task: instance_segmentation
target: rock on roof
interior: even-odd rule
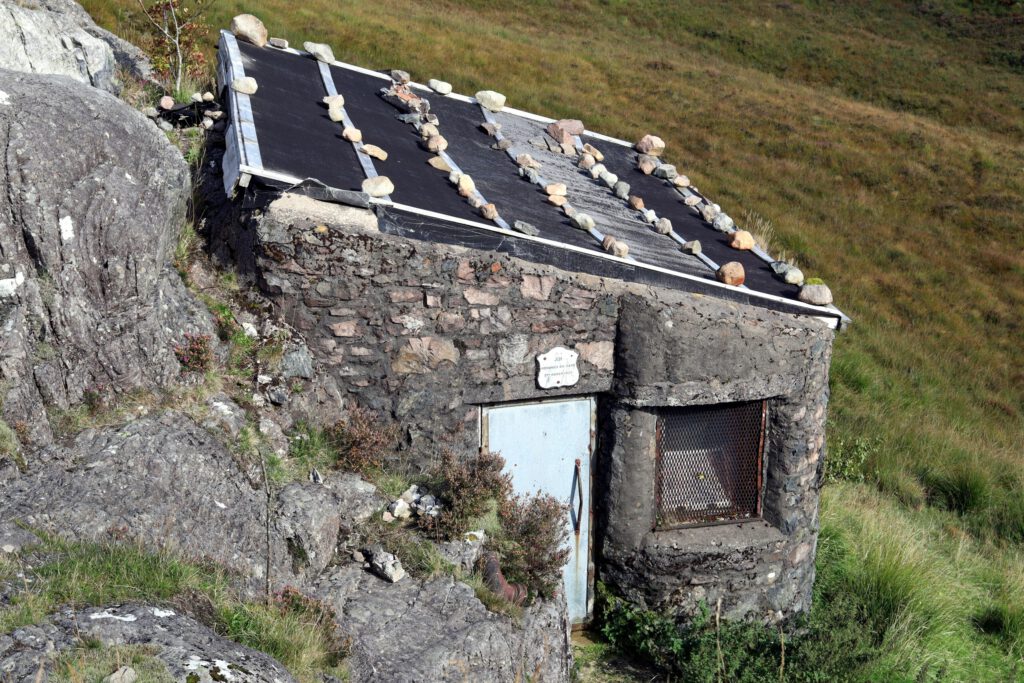
[[[651,134],[634,144],[587,131],[579,120],[557,121],[506,107],[501,94],[485,90],[472,97],[450,93],[448,83],[432,80],[440,92],[410,81],[406,71],[382,73],[334,61],[329,51],[299,52],[274,39],[262,48],[223,31],[219,74],[222,84],[238,84],[229,90],[232,119],[225,162],[225,182],[228,192],[251,179],[283,189],[310,179],[338,191],[342,200],[374,206],[386,229],[416,237],[513,252],[517,256],[600,274],[718,295],[762,305],[847,320],[839,310],[799,302],[802,274],[754,247],[746,234],[736,233],[735,223],[672,166],[659,160],[666,143]],[[251,93],[237,79],[255,78],[258,91]]]

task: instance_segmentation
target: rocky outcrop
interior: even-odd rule
[[[294,585],[327,602],[335,611],[339,630],[353,643],[349,660],[353,680],[453,680],[502,681],[520,679],[567,682],[571,658],[565,605],[558,600],[529,607],[520,624],[488,611],[468,586],[448,576],[427,581],[406,577],[396,583],[385,582],[356,563],[337,564],[336,552],[339,542],[347,545],[355,530],[386,502],[371,485],[350,474],[330,473],[318,484],[298,482],[287,485],[268,500],[265,491],[252,488],[232,454],[190,418],[173,412],[141,418],[124,427],[85,431],[69,447],[52,446],[36,454],[29,471],[6,482],[0,504],[0,550],[14,552],[39,541],[28,528],[53,532],[70,539],[133,541],[195,559],[211,560],[236,572],[244,590],[254,598],[266,588],[268,568],[272,589]],[[163,621],[149,638],[186,642],[193,626]],[[14,641],[56,639],[53,623],[9,635]],[[194,654],[174,645],[173,656],[185,662]],[[154,613],[142,614],[133,609],[132,616],[152,620]],[[4,646],[14,647],[0,635],[0,665]],[[214,661],[209,653],[197,652],[199,660]],[[416,638],[396,638],[396,633],[416,633]],[[23,652],[17,661],[37,662]],[[110,618],[112,627],[130,623]]]
[[[143,646],[164,665],[174,681],[181,683],[211,683],[215,681],[233,681],[237,683],[294,683],[294,679],[282,665],[267,655],[223,638],[207,627],[170,609],[148,605],[115,605],[78,611],[66,610],[53,615],[41,624],[18,629],[9,634],[0,634],[0,679],[14,681],[47,680],[59,655],[88,642],[91,647]]]
[[[293,483],[268,500],[265,491],[254,489],[232,454],[190,418],[173,412],[137,420],[121,428],[85,431],[68,447],[52,446],[36,454],[29,472],[6,483],[0,502],[0,546],[9,552],[38,541],[27,528],[52,532],[68,538],[95,541],[118,539],[140,542],[150,548],[171,550],[193,559],[208,559],[239,573],[251,596],[266,588],[268,568],[271,588],[305,584],[323,570],[332,558],[340,536],[346,536],[384,503],[373,486],[352,475],[327,476],[325,484]]]
[[[23,425],[18,434],[35,446],[47,444],[51,437],[45,407],[64,409],[81,401],[86,392],[117,391],[162,385],[178,377],[181,371],[172,349],[185,332],[212,332],[208,313],[187,291],[169,264],[184,217],[189,184],[188,166],[166,139],[145,117],[109,94],[57,76],[39,76],[0,70],[0,188],[0,283],[0,386],[4,420],[10,425]]]
[[[63,75],[115,94],[120,88],[117,79],[117,67],[121,67],[136,78],[147,79],[152,74],[148,60],[138,48],[97,26],[82,7],[71,0],[0,0],[0,68],[29,73]]]
[[[351,643],[348,662],[353,681],[459,681],[500,682],[526,680],[551,682],[570,681],[571,658],[568,621],[563,601],[539,602],[525,611],[520,625],[515,625],[510,618],[488,612],[470,587],[447,576],[427,581],[408,579],[388,584],[352,564],[329,569],[316,584],[314,593],[334,609],[341,629]]]

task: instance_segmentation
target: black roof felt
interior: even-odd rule
[[[587,272],[606,272],[609,276],[716,294],[763,304],[754,297],[694,283],[693,277],[712,283],[715,274],[707,261],[682,252],[670,237],[656,233],[639,212],[632,211],[600,183],[575,167],[570,158],[537,146],[538,139],[544,139],[545,123],[538,118],[505,111],[496,116],[512,145],[512,153],[526,152],[542,163],[542,177],[569,185],[572,205],[596,217],[599,230],[627,243],[634,261],[685,275],[690,281],[677,283],[678,277],[608,260],[594,237],[574,227],[560,209],[548,203],[544,191],[519,176],[517,166],[506,152],[492,148],[496,140],[480,128],[485,116],[476,102],[424,92],[439,120],[439,129],[449,144],[447,153],[463,171],[472,177],[479,191],[509,225],[520,219],[537,227],[540,237],[567,247],[574,253],[553,255],[552,249],[497,233],[468,234],[475,228],[465,222],[490,225],[454,188],[445,174],[426,163],[433,155],[422,147],[416,128],[396,118],[401,113],[378,94],[391,80],[336,64],[329,67],[336,90],[345,97],[345,109],[354,126],[362,131],[364,142],[378,145],[389,153],[386,161],[373,160],[378,174],[390,177],[395,187],[389,198],[395,203],[448,216],[429,218],[394,206],[385,208],[388,230],[409,235],[419,228],[421,238],[493,248],[530,259]],[[245,74],[256,79],[259,89],[250,101],[264,171],[297,179],[313,178],[340,190],[359,190],[366,176],[353,146],[341,138],[342,125],[329,120],[322,98],[326,94],[318,62],[307,55],[237,41]],[[717,231],[681,201],[680,193],[663,181],[635,169],[636,152],[630,147],[586,134],[581,138],[602,151],[606,168],[631,185],[631,193],[643,197],[646,207],[671,220],[676,233],[687,240],[700,240],[705,256],[716,264],[739,260],[745,268],[748,289],[795,302],[798,288],[774,278],[768,263],[753,253],[730,249],[728,236]],[[820,309],[822,314],[837,315],[837,310]]]

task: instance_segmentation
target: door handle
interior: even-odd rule
[[[575,461],[574,482],[575,488],[578,498],[578,506],[574,522],[574,533],[578,536],[581,530],[584,501],[582,490],[582,474],[581,461],[578,457]]]

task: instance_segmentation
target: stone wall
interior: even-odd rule
[[[656,300],[627,296],[621,302],[616,362],[615,404],[606,411],[600,456],[607,502],[602,508],[602,578],[628,597],[646,606],[693,615],[702,602],[714,611],[721,597],[723,614],[730,617],[757,617],[774,622],[809,607],[813,583],[821,457],[823,450],[832,331],[820,321],[680,294],[667,294]],[[763,519],[731,524],[655,531],[655,432],[658,407],[722,403],[768,399],[767,438],[764,455]]]
[[[408,240],[377,232],[374,214],[364,210],[324,204],[298,196],[288,196],[273,203],[258,223],[256,261],[262,284],[287,322],[302,332],[328,379],[314,403],[308,397],[292,396],[293,402],[307,402],[307,410],[321,419],[330,419],[330,412],[355,403],[399,420],[411,444],[426,443],[440,436],[463,432],[466,445],[477,445],[478,404],[571,394],[605,393],[611,389],[618,299],[625,291],[649,289],[572,273],[495,254]],[[568,391],[537,389],[535,356],[561,344],[580,352],[581,381]]]
[[[478,405],[568,394],[598,396],[600,437],[595,458],[596,548],[599,577],[618,592],[645,606],[691,615],[704,603],[713,609],[721,598],[723,615],[776,621],[809,606],[816,538],[820,456],[823,450],[828,368],[833,332],[821,321],[699,295],[573,273],[491,252],[414,240],[380,233],[373,213],[288,195],[271,204],[238,243],[251,245],[257,277],[283,317],[304,335],[322,371],[317,391],[291,397],[292,408],[326,422],[355,402],[398,420],[412,454],[430,450],[414,448],[456,434],[466,448],[478,447]],[[733,524],[655,531],[655,428],[660,407],[754,400],[769,400],[762,519]],[[536,383],[536,356],[556,346],[575,348],[580,354],[580,383],[567,390],[540,390]]]

